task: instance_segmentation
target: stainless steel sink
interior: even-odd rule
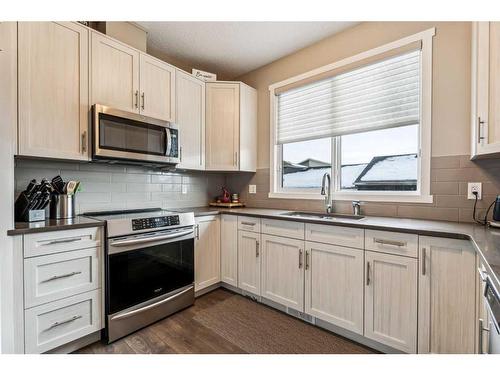
[[[299,217],[308,218],[322,219],[329,220],[340,220],[338,219],[347,220],[359,220],[364,218],[366,216],[358,215],[341,214],[333,213],[323,213],[303,212],[299,212],[296,211],[292,212],[287,212],[280,215],[287,216]]]

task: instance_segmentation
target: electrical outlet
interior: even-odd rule
[[[182,194],[187,194],[188,190],[188,189],[187,185],[184,185],[183,183],[182,187],[182,191],[181,189]]]
[[[477,192],[478,201],[482,199],[482,183],[478,182],[475,183],[468,183],[468,199],[475,199],[474,192]]]
[[[252,194],[256,194],[256,185],[249,185],[249,193]]]

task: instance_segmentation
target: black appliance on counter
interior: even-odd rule
[[[106,341],[110,343],[139,329],[193,304],[194,300],[194,213],[176,213],[158,209],[87,213],[83,216],[106,221],[106,278],[105,285]]]

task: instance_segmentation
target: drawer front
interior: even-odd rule
[[[25,278],[24,288],[25,292],[25,306],[28,308],[95,289],[100,287],[99,266],[100,248],[93,248],[37,257],[28,258],[24,260]]]
[[[36,353],[42,353],[82,337],[99,330],[102,328],[101,315],[101,289],[98,289],[54,302],[29,309],[25,311],[25,350],[27,354]]]
[[[291,238],[299,239],[303,240],[305,237],[305,224],[300,222],[289,221],[268,219],[262,219],[261,224],[261,231],[262,233]]]
[[[418,256],[418,235],[414,234],[384,231],[372,230],[365,230],[365,249],[373,251],[406,256],[417,258]]]
[[[338,226],[315,224],[306,224],[305,231],[306,240],[309,241],[324,243],[336,245],[362,249],[364,248],[364,230],[360,228],[355,228]]]
[[[238,229],[253,232],[260,233],[261,229],[261,219],[259,218],[243,216],[238,216]]]
[[[97,247],[101,246],[101,227],[92,227],[94,228],[75,229],[71,230],[57,231],[42,233],[29,234],[24,236],[24,256],[25,258],[74,250]]]

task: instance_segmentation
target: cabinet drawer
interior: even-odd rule
[[[305,236],[307,241],[319,242],[324,243],[355,248],[363,249],[364,245],[364,230],[360,228],[355,228],[338,226],[317,224],[306,224],[305,229]]]
[[[259,218],[243,216],[238,216],[238,229],[253,232],[257,232],[258,234],[261,230],[261,219]]]
[[[98,247],[101,245],[101,229],[97,227],[90,228],[78,229],[40,233],[30,234],[24,236],[24,256],[25,258],[74,250]]]
[[[28,308],[80,293],[92,290],[100,287],[99,282],[99,254],[100,248],[92,248],[36,257],[28,258],[24,261],[25,279],[24,288],[25,306]]]
[[[99,330],[102,328],[101,315],[101,289],[84,293],[54,302],[29,309],[25,311],[25,349],[26,353],[39,353],[47,351],[82,337]]]
[[[274,235],[291,238],[302,239],[302,241],[305,237],[305,224],[299,222],[279,220],[267,219],[262,219],[261,224],[261,231],[262,233]]]
[[[365,248],[368,250],[392,254],[408,256],[417,258],[418,254],[418,235],[414,234],[394,232],[371,230],[365,230]]]

